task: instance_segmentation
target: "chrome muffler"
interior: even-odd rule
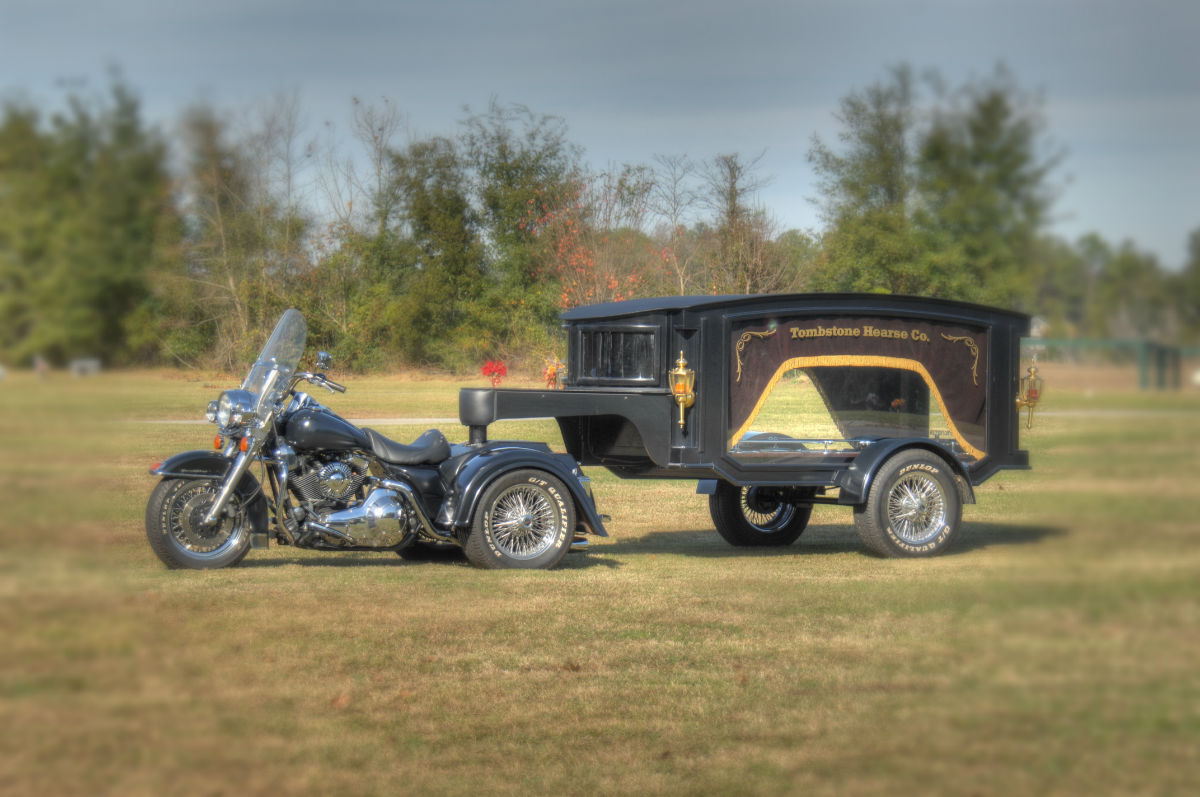
[[[357,546],[380,548],[394,547],[402,542],[407,533],[407,511],[405,503],[397,493],[389,489],[375,488],[360,505],[321,516],[318,520],[305,522],[305,527],[339,543]]]

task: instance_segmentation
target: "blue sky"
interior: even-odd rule
[[[938,70],[952,86],[989,74],[1002,61],[1022,88],[1043,93],[1049,140],[1067,154],[1054,178],[1061,186],[1053,230],[1069,239],[1094,229],[1114,243],[1129,238],[1173,269],[1183,263],[1187,232],[1200,226],[1200,1],[1008,0],[742,0],[738,3],[685,0],[625,2],[439,0],[435,2],[348,0],[218,0],[188,4],[149,0],[0,0],[0,93],[49,104],[61,98],[63,85],[104,88],[108,66],[116,65],[140,96],[148,119],[167,127],[187,105],[203,100],[237,113],[282,92],[297,92],[313,135],[330,122],[336,130],[348,130],[352,97],[395,100],[417,135],[452,133],[466,106],[483,111],[492,98],[563,117],[593,166],[648,161],[656,154],[687,154],[698,160],[729,152],[763,156],[760,173],[773,179],[759,197],[785,227],[818,229],[815,180],[807,156],[814,133],[833,143],[838,129],[834,114],[843,95],[883,78],[897,63]]]

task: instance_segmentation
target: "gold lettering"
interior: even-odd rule
[[[837,326],[825,327],[819,324],[809,328],[797,327],[790,327],[790,340],[800,340],[814,338],[839,337],[862,337],[897,340],[911,340],[919,342],[928,343],[929,339],[926,334],[916,329],[910,331],[906,330],[878,328],[868,324],[858,327],[843,327]]]

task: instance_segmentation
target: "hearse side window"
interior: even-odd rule
[[[786,461],[814,452],[851,452],[855,447],[853,440],[904,437],[922,437],[940,440],[953,451],[960,451],[956,432],[931,396],[928,386],[918,375],[902,369],[841,366],[788,369],[769,385],[744,429],[731,430],[729,453],[738,459],[761,464]]]
[[[576,369],[579,384],[653,385],[658,383],[657,327],[583,327],[579,331],[579,363]]]

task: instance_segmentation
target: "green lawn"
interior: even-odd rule
[[[274,547],[225,572],[167,572],[145,545],[142,520],[151,463],[179,450],[211,445],[212,426],[147,422],[198,417],[230,378],[125,373],[89,379],[11,373],[0,385],[0,480],[7,487],[0,547],[0,794],[760,794],[1186,794],[1200,781],[1200,489],[1200,395],[1052,394],[1025,442],[1035,469],[1001,474],[979,489],[958,547],[932,560],[879,560],[862,553],[848,509],[820,506],[800,543],[778,551],[733,550],[712,531],[704,501],[687,482],[623,482],[592,468],[599,508],[612,516],[609,538],[551,572],[484,572],[452,557],[410,564],[391,554],[323,554]],[[351,417],[455,418],[458,380],[408,377],[346,380],[348,395],[317,398]],[[560,445],[552,422],[497,424],[492,437],[539,437]],[[393,424],[381,430],[408,439],[425,427]],[[466,439],[463,426],[443,424],[451,439]]]

